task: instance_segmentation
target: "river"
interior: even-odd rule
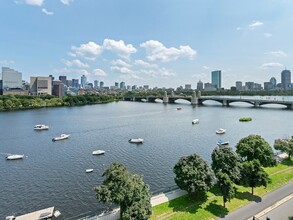
[[[0,113],[0,199],[0,218],[10,215],[18,215],[45,208],[55,206],[62,214],[60,219],[76,218],[80,214],[103,211],[103,205],[96,201],[93,187],[103,182],[102,172],[113,162],[123,163],[131,172],[143,174],[145,182],[149,184],[152,192],[163,191],[170,187],[175,185],[174,180],[173,167],[181,156],[197,153],[210,163],[210,155],[219,139],[228,140],[233,148],[240,139],[250,134],[259,134],[272,146],[276,138],[287,138],[292,135],[293,111],[279,106],[271,105],[267,107],[255,108],[247,104],[236,103],[228,107],[223,107],[212,102],[204,106],[194,107],[186,103],[174,104],[127,102],[123,102],[77,107],[45,108],[41,109]],[[5,153],[25,154],[25,159],[16,161],[5,161]],[[70,139],[52,143],[52,138],[62,133],[71,133]],[[49,131],[33,131],[33,125],[42,123],[50,126]],[[140,137],[145,140],[143,144],[137,145],[128,143],[128,139]],[[106,150],[105,156],[93,156],[91,151],[99,149]],[[245,116],[254,118],[251,122],[238,122],[239,118]],[[216,135],[215,131],[220,128],[228,129],[224,135]],[[199,124],[192,125],[192,119],[199,118]],[[93,168],[95,172],[89,173],[84,171],[89,168]],[[179,104],[182,110],[175,110]]]

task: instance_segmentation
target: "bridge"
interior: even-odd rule
[[[290,109],[293,109],[293,99],[290,97],[286,98],[282,97],[276,97],[278,98],[268,96],[264,97],[242,96],[201,96],[200,92],[193,92],[192,96],[175,96],[173,92],[170,96],[168,96],[166,91],[163,96],[156,96],[134,97],[124,97],[123,101],[127,101],[150,102],[157,102],[157,100],[161,100],[164,104],[171,103],[175,103],[175,101],[179,99],[188,101],[193,105],[204,105],[205,100],[206,101],[214,101],[220,103],[224,106],[228,106],[232,103],[239,102],[248,103],[255,107],[260,107],[264,105],[271,104],[277,104],[285,106]]]

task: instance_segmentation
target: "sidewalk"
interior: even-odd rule
[[[187,194],[187,192],[179,189],[177,189],[166,193],[162,193],[151,198],[151,202],[152,206],[155,206],[169,201]],[[118,207],[116,210],[115,208],[112,212],[102,215],[89,218],[86,218],[86,220],[115,220],[119,219],[120,215],[120,210]]]
[[[277,207],[283,203],[288,201],[289,200],[293,197],[293,181],[292,181],[287,184],[265,195],[261,198],[261,201],[254,201],[234,211],[223,217],[219,218],[219,220],[236,220],[234,219],[241,220],[250,220],[254,215],[258,218],[262,216],[266,213]]]

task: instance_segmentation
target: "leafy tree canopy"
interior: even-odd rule
[[[274,147],[277,150],[281,150],[279,151],[284,152],[288,154],[290,160],[293,153],[293,137],[292,135],[291,139],[279,139],[275,140]]]
[[[233,182],[237,183],[241,178],[241,169],[242,167],[241,160],[237,153],[232,150],[232,148],[228,147],[216,147],[212,153],[211,158],[212,156],[212,168],[214,172],[214,173],[223,172],[221,173],[226,173]]]
[[[196,154],[193,154],[193,155],[181,157],[174,167],[173,170],[176,176],[175,179],[176,184],[177,184],[180,189],[185,190],[190,193],[203,192],[205,192],[209,190],[212,185],[214,175],[211,169],[207,163],[207,162],[202,159],[201,157]]]
[[[216,174],[217,178],[217,185],[218,185],[220,190],[223,197],[223,206],[225,207],[226,202],[231,200],[234,197],[235,193],[235,189],[234,184],[230,179],[227,173],[219,172]]]
[[[246,137],[241,139],[236,146],[236,151],[241,157],[243,161],[251,161],[255,159],[259,160],[260,164],[265,167],[274,166],[276,163],[274,156],[273,151],[271,147],[261,136],[257,135],[250,135]]]
[[[148,219],[152,213],[151,208],[149,186],[143,182],[143,178],[139,175],[131,173],[127,171],[126,167],[121,164],[114,163],[102,174],[106,178],[103,182],[103,184],[94,188],[96,195],[97,200],[103,202],[112,202],[120,205],[120,219],[136,219],[140,220]]]
[[[252,194],[254,194],[254,187],[262,186],[266,187],[267,185],[270,181],[268,174],[265,171],[261,166],[260,162],[257,160],[251,160],[253,161],[248,161],[243,163],[242,178],[242,182],[244,186],[248,186],[252,188]]]

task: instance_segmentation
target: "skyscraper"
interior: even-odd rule
[[[286,90],[290,89],[291,83],[291,74],[290,70],[286,70],[286,69],[282,71],[281,74],[281,81],[282,87],[285,91]]]
[[[104,82],[102,81],[100,81],[100,88],[101,90],[104,86]]]
[[[215,70],[217,71],[212,71],[211,74],[211,83],[215,88],[220,89],[221,89],[221,70]]]
[[[88,78],[84,75],[82,75],[81,78],[81,87],[84,88],[86,87],[87,79]]]
[[[94,87],[96,90],[99,86],[98,82],[99,83],[98,79],[97,81],[96,79],[94,82]]]
[[[203,89],[203,83],[200,79],[197,84],[197,89],[198,91],[202,91]]]

